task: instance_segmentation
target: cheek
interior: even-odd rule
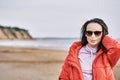
[[[90,38],[85,35],[86,38],[89,43]]]
[[[91,37],[86,37],[86,38],[89,43],[91,39],[89,38]]]
[[[102,36],[101,36],[97,38],[97,41],[100,42],[102,38]]]

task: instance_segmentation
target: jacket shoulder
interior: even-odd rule
[[[76,41],[72,43],[74,44],[71,45],[71,48],[75,48],[79,46],[82,46],[82,43],[80,41]]]

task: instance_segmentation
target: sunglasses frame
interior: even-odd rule
[[[84,33],[88,36],[92,36],[94,32],[95,37],[96,36],[97,37],[101,35],[102,31],[87,31]]]

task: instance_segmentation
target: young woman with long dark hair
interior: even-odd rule
[[[62,68],[62,70],[59,76],[59,80],[115,80],[114,75],[112,69],[115,65],[120,57],[120,43],[113,39],[109,36],[108,35],[108,28],[104,21],[103,20],[98,18],[95,18],[90,20],[86,22],[85,22],[81,29],[81,40],[77,42],[74,42],[70,48],[69,53],[64,62],[64,64]]]

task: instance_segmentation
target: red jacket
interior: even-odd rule
[[[119,59],[120,57],[120,44],[114,40],[109,37],[110,36],[106,36],[104,37],[102,42],[105,47],[107,50],[107,52],[105,52],[101,49],[99,50],[95,59],[92,66],[92,70],[93,80],[115,80],[114,75],[112,69],[115,65]],[[63,65],[61,73],[60,72],[59,80],[84,80],[83,77],[81,69],[81,67],[78,57],[78,53],[82,46],[81,42],[75,42],[70,48],[69,53],[64,62],[64,65]]]

